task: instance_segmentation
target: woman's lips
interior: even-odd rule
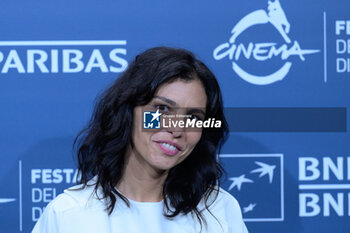
[[[171,156],[178,154],[179,150],[180,151],[178,147],[174,146],[174,145],[167,142],[158,142],[160,141],[156,142],[159,147],[163,152],[164,153],[168,155],[172,155]]]

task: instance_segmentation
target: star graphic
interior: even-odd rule
[[[247,213],[248,212],[253,211],[253,210],[256,205],[256,203],[252,204],[254,203],[250,203],[247,207],[243,207],[243,213]]]
[[[240,190],[243,183],[254,183],[253,180],[246,178],[245,179],[245,174],[242,175],[238,177],[231,177],[228,179],[232,181],[232,183],[229,188],[229,191],[235,187],[236,185],[237,187],[237,189]]]
[[[161,116],[161,113],[159,113],[159,109],[155,112],[157,113],[151,113],[151,114],[153,117],[151,121],[152,123],[156,118],[158,122],[159,120],[159,116]]]
[[[271,165],[264,163],[256,161],[255,162],[256,164],[260,166],[260,168],[255,169],[250,172],[251,173],[260,173],[259,177],[261,177],[265,175],[268,175],[269,177],[269,181],[271,185],[273,178],[273,172],[276,167],[275,165]]]
[[[15,201],[17,199],[11,198],[0,198],[0,203],[6,203]]]

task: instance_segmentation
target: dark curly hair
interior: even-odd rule
[[[83,188],[87,186],[89,180],[96,176],[95,193],[100,186],[103,192],[103,199],[107,200],[106,210],[111,215],[118,197],[129,206],[128,199],[115,189],[122,177],[125,164],[125,156],[128,143],[130,143],[133,120],[133,111],[136,106],[142,106],[148,104],[152,99],[156,91],[162,84],[171,82],[177,79],[186,80],[200,80],[204,87],[207,97],[206,118],[214,118],[222,122],[221,128],[213,130],[207,128],[203,129],[201,138],[189,156],[179,164],[172,168],[169,172],[163,188],[163,195],[168,200],[164,202],[168,212],[163,214],[170,219],[181,213],[186,214],[191,212],[195,213],[200,223],[206,222],[198,207],[199,201],[204,200],[205,208],[209,208],[208,199],[213,192],[217,196],[219,181],[223,171],[217,160],[217,156],[228,133],[228,127],[223,112],[223,106],[221,92],[217,80],[211,71],[191,53],[185,50],[165,47],[157,47],[148,50],[137,56],[127,69],[114,83],[111,87],[104,92],[95,107],[94,112],[89,124],[77,137],[75,141],[77,148],[79,172],[81,177],[80,182]]]

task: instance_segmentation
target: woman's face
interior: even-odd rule
[[[131,156],[135,156],[138,162],[143,166],[147,166],[156,170],[161,171],[168,170],[180,163],[190,154],[200,139],[202,132],[201,128],[196,130],[183,128],[162,128],[158,130],[151,130],[143,129],[143,112],[146,107],[155,111],[173,111],[181,115],[189,114],[202,120],[205,118],[205,112],[207,97],[202,83],[198,80],[185,81],[180,79],[175,80],[175,81],[161,85],[156,92],[153,99],[145,106],[139,106],[134,108],[134,119],[132,133],[132,138],[133,146]]]

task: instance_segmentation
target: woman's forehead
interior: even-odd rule
[[[160,86],[160,88],[156,91],[155,96],[161,99],[167,99],[173,102],[178,107],[190,107],[205,108],[206,106],[207,98],[205,90],[201,82],[198,79],[187,81],[179,79],[170,83],[166,83]]]

